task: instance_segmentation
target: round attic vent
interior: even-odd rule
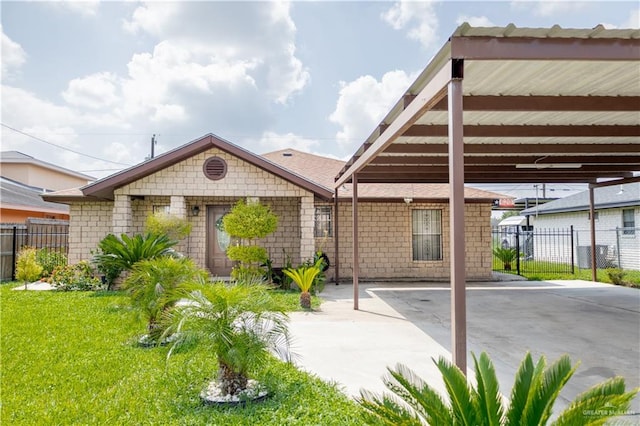
[[[210,157],[204,162],[203,167],[203,172],[205,176],[209,179],[214,180],[219,180],[225,177],[227,170],[227,165],[224,159],[217,157]]]

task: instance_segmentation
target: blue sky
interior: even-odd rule
[[[637,28],[640,24],[638,2],[555,1],[469,2],[456,1],[426,2],[178,2],[1,2],[2,38],[2,150],[17,150],[49,162],[99,177],[144,160],[149,155],[151,134],[158,134],[156,152],[164,152],[211,132],[258,154],[289,147],[346,160],[359,146],[461,22],[468,21],[475,26],[502,26],[512,23],[519,27],[548,27],[557,24],[563,27],[591,28],[599,24],[612,28]],[[23,132],[59,147],[28,137],[9,128]]]

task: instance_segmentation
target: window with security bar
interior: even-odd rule
[[[635,215],[634,209],[622,209],[622,217],[623,235],[635,235]]]
[[[333,237],[332,226],[332,206],[315,206],[314,235],[316,237]]]
[[[412,237],[413,261],[431,261],[442,260],[442,211],[434,209],[414,209],[412,212]]]

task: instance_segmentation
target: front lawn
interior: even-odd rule
[[[134,343],[146,326],[130,307],[128,297],[119,292],[94,293],[90,292],[11,291],[12,284],[0,285],[1,378],[1,418],[3,424],[21,425],[46,424],[204,424],[239,425],[362,425],[361,409],[335,387],[275,359],[271,361],[259,379],[273,391],[273,396],[265,402],[234,409],[225,409],[203,406],[197,396],[214,373],[215,361],[206,351],[194,346],[174,354],[167,363],[167,348],[141,349]],[[283,296],[295,300],[298,293]]]

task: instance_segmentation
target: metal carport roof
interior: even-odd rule
[[[518,28],[514,26],[484,28],[472,27],[465,23],[459,26],[417,79],[336,177],[336,192],[343,183],[406,182],[448,182],[450,186],[451,267],[453,346],[454,362],[466,371],[464,210],[463,187],[465,183],[545,183],[584,182],[594,184],[601,178],[619,178],[625,181],[639,181],[633,172],[640,172],[640,29],[606,29],[600,25],[592,29],[534,28]],[[354,233],[357,233],[357,204],[354,196]],[[354,292],[357,292],[357,265],[354,269]],[[354,244],[354,258],[357,259],[357,244]]]

